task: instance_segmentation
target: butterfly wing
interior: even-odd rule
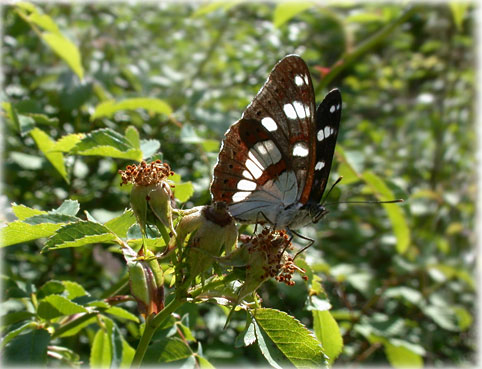
[[[313,176],[309,174],[314,169],[316,159],[315,118],[315,104],[313,88],[308,68],[302,59],[295,55],[289,55],[281,60],[273,69],[264,85],[245,111],[241,119],[230,127],[225,136],[214,172],[214,177],[211,187],[211,191],[214,201],[224,201],[230,204],[230,212],[237,218],[245,221],[258,222],[261,212],[270,221],[277,216],[278,211],[291,204],[298,202],[304,203],[309,199]]]
[[[342,103],[341,94],[338,89],[333,89],[327,94],[322,102],[318,107],[316,113],[316,162],[314,167],[313,184],[309,198],[309,202],[319,203],[326,187],[330,171],[338,134],[341,115]]]

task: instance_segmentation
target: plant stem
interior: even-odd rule
[[[139,343],[137,347],[136,352],[131,365],[131,368],[139,368],[141,364],[148,347],[154,334],[158,328],[175,310],[185,303],[184,299],[175,298],[158,314],[154,316],[150,316],[146,319],[145,328],[143,334]]]
[[[389,36],[397,27],[405,22],[420,9],[420,6],[414,5],[416,6],[411,6],[398,18],[388,24],[357,47],[356,49],[349,53],[344,54],[341,58],[341,62],[336,63],[331,70],[322,80],[316,89],[316,93],[326,88],[332,80],[338,76],[341,72],[345,70],[357,61]]]

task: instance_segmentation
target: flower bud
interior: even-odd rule
[[[143,248],[138,254],[128,246],[126,244],[123,248],[123,253],[126,260],[129,272],[129,282],[132,296],[137,300],[139,312],[146,317],[150,315],[159,313],[164,307],[164,285],[163,274],[158,262],[151,251],[147,250],[146,255],[143,255]]]
[[[131,191],[131,205],[137,220],[144,233],[146,225],[156,219],[160,221],[165,227],[169,228],[172,234],[175,234],[172,221],[172,200],[173,198],[171,188],[166,180],[168,176],[173,174],[168,164],[158,160],[148,164],[144,161],[137,165],[128,165],[125,171],[119,171],[122,178],[122,184],[134,183],[134,185]]]
[[[175,248],[181,249],[188,235],[190,235],[187,245],[183,252],[187,266],[184,280],[193,280],[196,276],[200,275],[211,267],[216,257],[220,256],[223,246],[226,254],[230,253],[237,240],[237,230],[234,220],[227,210],[227,205],[223,202],[217,202],[212,205],[197,207],[182,218],[177,227],[177,236],[172,238],[168,249],[172,250]]]

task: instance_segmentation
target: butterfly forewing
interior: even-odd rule
[[[214,178],[211,189],[215,201],[237,202],[245,200],[255,189],[267,192],[260,198],[269,202],[276,201],[288,204],[299,200],[307,184],[308,172],[314,165],[314,156],[309,153],[315,150],[316,143],[313,139],[315,108],[313,87],[307,66],[301,58],[295,55],[289,55],[280,61],[273,69],[266,82],[243,114],[242,118],[231,127],[226,134],[218,161],[214,171]],[[278,178],[272,186],[263,187],[268,181]],[[259,202],[259,193],[255,200]],[[291,174],[281,175],[287,172]]]
[[[316,131],[315,135],[316,139],[316,160],[314,168],[313,185],[310,194],[309,201],[317,203],[320,201],[327,184],[330,171],[338,134],[341,115],[342,104],[341,93],[337,88],[329,92],[317,109],[316,114]]]

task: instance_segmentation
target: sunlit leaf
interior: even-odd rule
[[[106,101],[101,103],[96,107],[94,112],[91,117],[91,120],[104,117],[109,118],[115,113],[122,110],[129,110],[144,109],[152,113],[157,113],[161,114],[168,115],[172,114],[172,109],[167,102],[159,99],[153,98],[130,98],[117,102],[113,100]]]
[[[449,5],[452,15],[454,22],[458,30],[461,31],[463,28],[463,21],[466,13],[469,7],[470,3],[466,2],[456,1],[451,1],[450,0]]]
[[[51,151],[55,144],[55,141],[50,138],[46,133],[39,129],[35,128],[29,132],[40,150],[55,168],[61,175],[68,184],[69,182],[67,171],[65,165],[63,154],[59,152],[53,152]]]
[[[301,1],[297,2],[292,1],[288,2],[282,2],[277,5],[274,12],[273,17],[273,22],[276,27],[280,27],[281,26],[299,14],[310,8],[314,5],[313,2],[305,2]]]
[[[262,308],[256,310],[254,318],[262,330],[283,354],[297,367],[310,367],[321,366],[325,364],[325,357],[320,343],[306,327],[293,317],[279,310]]]
[[[336,321],[328,310],[324,311],[316,310],[312,310],[313,318],[314,331],[318,339],[322,344],[324,353],[328,356],[331,365],[341,352],[343,347],[343,339]]]
[[[412,349],[413,345],[401,344],[399,340],[391,340],[384,343],[385,352],[390,363],[394,368],[423,368],[423,359],[420,353],[417,352]]]
[[[65,61],[79,78],[82,80],[83,78],[84,71],[82,66],[80,53],[76,45],[68,39],[59,33],[47,32],[43,32],[41,36],[47,44],[51,47],[53,51]]]
[[[37,309],[39,316],[45,319],[51,319],[56,318],[62,316],[66,316],[81,313],[87,313],[87,309],[78,304],[71,301],[65,297],[58,295],[53,294],[48,296],[41,300]]]
[[[105,242],[110,243],[116,238],[106,227],[100,224],[88,221],[81,221],[74,223],[68,224],[59,229],[46,243],[42,251],[43,252],[49,251],[54,249],[74,247],[78,247],[94,243],[101,243]]]
[[[397,250],[401,255],[406,251],[410,244],[410,230],[406,221],[406,218],[399,204],[395,203],[396,204],[382,204],[388,215],[395,235],[397,239]],[[362,176],[363,180],[368,184],[377,198],[382,201],[394,200],[395,198],[392,192],[380,177],[371,172],[364,172]]]

